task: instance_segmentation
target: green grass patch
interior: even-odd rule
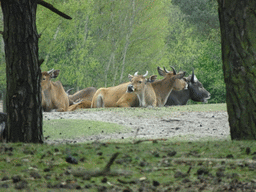
[[[66,145],[27,144],[17,143],[0,144],[0,191],[12,191],[15,189],[22,189],[25,191],[60,191],[81,189],[84,191],[100,191],[103,189],[113,191],[122,191],[127,190],[134,191],[138,191],[142,188],[146,191],[180,191],[201,191],[203,186],[205,191],[225,191],[230,188],[235,187],[234,191],[243,191],[245,186],[252,187],[247,189],[256,189],[255,181],[256,179],[256,145],[255,141],[222,141],[190,142],[156,141],[152,141],[140,142],[139,144],[125,143],[94,143]],[[103,175],[92,175],[92,173],[103,170],[114,153],[120,153],[111,166],[110,172]],[[79,163],[75,164],[68,163],[66,159],[68,156],[72,156]]]
[[[85,120],[62,119],[58,120],[44,120],[43,126],[44,134],[45,137],[49,135],[51,139],[73,139],[79,137],[85,137],[93,135],[102,134],[109,134],[121,131],[123,132],[129,129],[129,128],[124,126],[113,123]]]

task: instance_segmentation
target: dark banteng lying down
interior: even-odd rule
[[[209,98],[210,100],[210,93],[205,89],[200,81],[199,81],[194,73],[194,69],[191,75],[185,78],[188,84],[188,89],[184,90],[178,91],[173,90],[168,98],[168,99],[165,105],[167,106],[178,105],[186,105],[189,99],[190,99],[197,102],[204,102],[206,103]]]

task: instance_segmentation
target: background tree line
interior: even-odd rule
[[[150,75],[157,74],[156,66],[173,66],[178,70],[186,70],[190,75],[193,67],[197,76],[212,96],[208,103],[225,102],[225,87],[224,83],[221,56],[220,33],[217,7],[217,2],[212,0],[195,0],[193,1],[185,0],[181,2],[177,0],[165,0],[161,1],[149,0],[134,0],[128,1],[122,0],[118,1],[82,0],[73,1],[67,0],[49,0],[47,1],[69,15],[73,18],[71,22],[63,19],[40,6],[37,9],[37,25],[38,33],[42,35],[39,40],[39,59],[44,58],[45,60],[41,67],[42,71],[49,70],[53,68],[62,70],[58,78],[63,84],[66,89],[72,87],[79,89],[91,86],[100,87],[106,87],[116,85],[128,81],[127,77],[129,73],[133,74],[136,70],[143,74],[147,69]],[[3,42],[1,39],[0,70],[0,85],[1,91],[5,86],[5,69],[4,48]],[[1,28],[3,25],[1,18]]]

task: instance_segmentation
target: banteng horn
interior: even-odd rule
[[[169,71],[165,69],[167,68],[163,67],[165,72],[168,73],[169,73]]]
[[[177,74],[175,69],[173,69],[175,68],[171,66],[171,67],[173,70],[174,75],[176,75]]]
[[[138,71],[136,72],[135,72],[134,76],[137,76],[138,75]]]
[[[194,69],[195,68],[192,69],[192,73],[191,82],[194,83],[195,82]]]
[[[146,73],[142,76],[145,77],[148,75],[148,71],[146,71]]]
[[[55,70],[53,69],[49,71],[46,73],[50,74]]]

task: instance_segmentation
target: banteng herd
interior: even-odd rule
[[[197,78],[193,70],[192,75],[185,77],[185,72],[179,72],[178,74],[172,66],[172,71],[168,71],[165,67],[163,69],[159,67],[157,69],[159,75],[164,77],[161,80],[157,80],[157,76],[153,75],[147,78],[148,72],[140,76],[137,71],[134,75],[127,75],[130,81],[113,87],[103,88],[98,89],[91,87],[83,89],[71,95],[65,91],[60,81],[55,82],[51,81],[52,78],[56,78],[59,74],[59,70],[55,70],[53,69],[47,72],[42,72],[42,78],[41,82],[42,92],[42,107],[45,112],[56,111],[60,112],[69,111],[73,111],[78,109],[87,108],[114,107],[159,107],[175,105],[185,105],[189,99],[200,102],[206,102],[210,97],[210,93],[204,88],[202,84]]]

